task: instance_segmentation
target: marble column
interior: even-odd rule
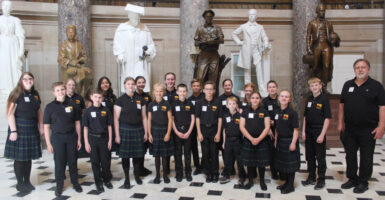
[[[77,38],[79,42],[81,42],[88,58],[87,66],[91,67],[90,63],[91,57],[91,42],[90,38],[91,34],[90,22],[91,24],[90,15],[90,0],[59,0],[58,3],[58,45],[68,39],[67,38],[66,33],[66,29],[67,25],[75,25],[77,29]]]
[[[193,0],[195,1],[187,0],[181,0],[180,7],[180,72],[181,76],[179,82],[184,83],[189,86],[194,74],[194,67],[195,65],[191,55],[196,54],[196,50],[194,46],[194,37],[196,29],[198,26],[204,23],[202,16],[202,14],[205,10],[209,8],[209,0]]]
[[[309,65],[303,64],[302,59],[303,55],[306,54],[306,35],[307,27],[308,23],[316,17],[316,8],[320,1],[321,0],[293,0],[293,35],[294,33],[293,42],[293,95],[294,101],[293,101],[295,108],[298,113],[303,113],[303,109],[305,104],[307,89],[307,81],[309,77]]]

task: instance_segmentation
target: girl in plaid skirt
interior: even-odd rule
[[[171,133],[173,118],[170,104],[163,99],[165,89],[162,83],[157,83],[153,86],[154,90],[155,101],[151,102],[148,107],[148,122],[149,138],[149,142],[152,144],[150,148],[150,153],[155,157],[156,173],[156,177],[154,180],[155,185],[160,183],[160,158],[162,158],[163,174],[163,178],[165,183],[171,182],[167,175],[167,157],[174,155],[174,146],[172,138],[170,137]]]
[[[41,155],[40,137],[43,133],[42,116],[42,112],[40,108],[41,101],[38,93],[34,88],[34,76],[28,72],[24,72],[21,76],[16,87],[9,95],[7,104],[8,128],[8,135],[5,147],[4,156],[6,158],[14,160],[14,170],[17,181],[16,190],[24,192],[29,192],[35,189],[30,181],[31,165],[31,160],[40,158],[42,154]]]

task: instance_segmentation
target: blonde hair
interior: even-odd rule
[[[154,100],[155,98],[155,91],[158,87],[159,88],[164,92],[165,92],[165,88],[166,89],[164,85],[165,84],[163,84],[159,82],[157,84],[156,82],[153,86],[152,96]]]
[[[238,99],[236,97],[232,96],[231,96],[226,99],[227,104],[229,101],[233,101],[237,103],[238,103]]]
[[[308,81],[308,83],[309,85],[313,83],[317,83],[321,84],[322,83],[320,79],[317,77],[311,77]]]

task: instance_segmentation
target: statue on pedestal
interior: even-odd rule
[[[86,98],[89,91],[90,91],[92,82],[92,70],[86,65],[87,61],[87,57],[82,45],[76,38],[76,26],[72,25],[68,25],[66,28],[66,34],[68,40],[60,44],[60,47],[58,55],[58,62],[61,67],[61,77],[64,82],[69,78],[72,78],[77,84],[75,92]]]
[[[195,46],[200,48],[200,52],[196,60],[194,72],[194,78],[198,79],[203,83],[209,80],[215,82],[217,89],[220,79],[221,73],[225,66],[231,59],[225,57],[224,55],[220,56],[218,52],[219,45],[224,43],[224,35],[221,28],[217,25],[213,25],[213,20],[215,13],[211,10],[206,10],[202,15],[205,20],[205,24],[197,28],[194,39],[195,41]],[[218,92],[218,88],[216,91]]]
[[[256,66],[256,73],[258,85],[258,89],[262,96],[267,96],[266,82],[269,81],[270,77],[265,77],[264,74],[265,67],[263,61],[263,55],[270,52],[271,46],[264,30],[263,26],[256,22],[257,16],[257,12],[255,9],[251,9],[248,11],[249,17],[249,21],[238,28],[233,32],[232,37],[237,45],[242,46],[239,54],[237,66],[244,68],[245,78],[245,84],[250,83],[251,81],[251,66],[252,64]],[[243,33],[243,41],[237,36]]]
[[[306,43],[307,47],[307,55],[304,55],[303,60],[304,64],[309,64],[311,68],[311,75],[320,78],[323,83],[324,92],[328,92],[326,90],[328,82],[330,82],[332,78],[333,68],[333,57],[334,47],[339,47],[340,43],[340,39],[337,33],[334,32],[332,24],[327,20],[325,18],[325,7],[323,4],[319,4],[316,9],[317,17],[313,21],[309,22],[307,29]]]
[[[19,79],[22,73],[22,69],[24,60],[24,47],[25,33],[22,27],[20,19],[16,17],[10,15],[12,5],[11,1],[3,0],[2,5],[2,9],[3,15],[0,16],[0,52],[1,70],[2,74],[0,78],[0,91],[7,94],[16,86]]]
[[[149,30],[145,25],[140,23],[140,14],[144,16],[144,9],[143,7],[127,4],[125,10],[128,11],[128,15],[129,21],[124,23],[120,24],[115,33],[113,45],[113,54],[117,57],[117,61],[121,69],[120,76],[120,88],[121,92],[124,92],[124,88],[123,83],[124,79],[129,76],[135,78],[138,76],[142,76],[146,78],[147,83],[144,91],[149,93],[151,85],[151,69],[150,62],[154,59],[156,55],[156,51],[154,43],[151,34]]]

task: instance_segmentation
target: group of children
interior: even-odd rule
[[[194,132],[201,143],[202,153],[202,169],[206,176],[206,182],[228,183],[236,160],[240,186],[249,190],[253,185],[257,170],[261,190],[267,190],[265,179],[265,168],[270,165],[273,180],[280,178],[286,182],[276,188],[283,194],[293,192],[295,173],[300,168],[299,125],[298,115],[292,107],[292,93],[282,89],[278,95],[278,84],[274,81],[269,81],[267,88],[270,95],[263,100],[253,84],[245,85],[245,98],[241,101],[235,95],[227,96],[223,101],[215,96],[215,82],[208,81],[203,84],[203,96],[187,98],[188,88],[185,84],[179,84],[176,88],[176,94],[167,95],[164,84],[158,83],[153,86],[153,101],[149,103],[150,96],[137,95],[135,88],[138,80],[129,77],[124,80],[125,93],[113,103],[113,112],[106,107],[102,92],[94,89],[90,95],[92,105],[84,111],[82,119],[85,149],[90,155],[97,192],[104,192],[103,184],[109,189],[113,188],[111,181],[112,177],[110,169],[111,161],[111,149],[114,142],[120,145],[117,153],[122,159],[122,164],[125,177],[124,187],[129,189],[131,185],[129,176],[130,158],[133,158],[135,182],[142,185],[140,169],[146,150],[146,141],[150,143],[150,152],[155,158],[156,175],[153,184],[161,183],[160,168],[162,162],[164,184],[169,182],[169,158],[174,155],[175,161],[176,181],[181,182],[184,174],[187,181],[192,181],[191,171],[191,147],[195,139]],[[60,196],[63,190],[64,173],[67,162],[70,170],[71,183],[78,193],[83,190],[78,183],[76,153],[81,147],[81,134],[80,115],[75,104],[71,103],[65,96],[65,88],[62,82],[53,83],[53,93],[56,99],[47,105],[43,118],[45,138],[49,152],[54,153],[56,186],[55,195]],[[303,186],[316,185],[314,189],[321,189],[325,186],[326,156],[325,136],[331,116],[328,98],[321,93],[322,85],[318,78],[311,78],[308,82],[312,94],[309,98],[305,110],[302,137],[305,142],[309,176],[307,180],[303,181]],[[219,178],[219,148],[223,148],[224,170]],[[194,79],[191,83],[192,87],[200,87],[200,81]],[[222,85],[232,83],[231,79],[226,79]],[[318,180],[315,174],[317,161],[318,163]],[[184,169],[182,155],[184,155]]]

